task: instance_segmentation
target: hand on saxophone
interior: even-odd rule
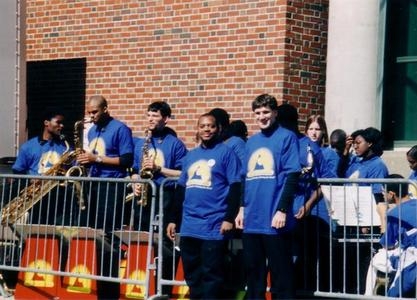
[[[153,157],[147,156],[148,157],[143,157],[142,165],[142,169],[147,170],[149,170],[155,173],[159,168],[157,164],[155,163],[155,159]]]
[[[78,154],[76,158],[77,162],[78,163],[82,165],[89,164],[95,162],[97,158],[97,155],[96,155],[91,152],[83,152],[79,154]]]
[[[135,196],[140,196],[142,192],[142,190],[143,184],[139,183],[133,183],[133,192]],[[135,180],[141,179],[140,178],[138,174],[134,174],[130,177]]]

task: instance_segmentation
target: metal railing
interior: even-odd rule
[[[165,237],[166,200],[177,178],[168,178],[158,187],[151,181],[145,180],[9,175],[0,175],[0,203],[2,208],[18,196],[19,192],[36,182],[59,181],[58,185],[50,191],[21,218],[13,223],[6,215],[0,228],[0,272],[6,285],[0,286],[0,291],[4,298],[14,293],[15,298],[27,298],[35,293],[64,299],[79,295],[94,296],[112,289],[118,291],[120,299],[141,299],[165,297],[183,299],[187,298],[187,287],[183,276],[178,239],[173,243]],[[299,226],[294,237],[295,245],[308,251],[294,251],[294,257],[298,295],[336,298],[379,299],[388,299],[387,295],[393,274],[382,273],[375,268],[374,256],[383,246],[379,242],[381,236],[380,227],[381,221],[373,195],[372,186],[381,185],[386,189],[387,185],[417,184],[404,179],[319,179],[324,198],[325,215],[313,210]],[[230,241],[229,256],[238,261],[233,267],[227,266],[230,277],[241,278],[240,282],[228,282],[235,299],[241,298],[245,290],[244,276],[234,268],[243,266],[242,247],[239,233]],[[128,192],[128,183],[149,183],[150,189],[148,205],[144,207],[134,201],[124,202]],[[373,286],[370,294],[365,294],[368,270],[377,270],[368,276],[371,281],[377,281],[378,287]],[[79,189],[84,194],[85,208],[80,206]],[[32,196],[28,191],[25,196],[29,204]],[[75,187],[73,182],[78,182],[81,189]],[[401,214],[398,223],[402,223]]]

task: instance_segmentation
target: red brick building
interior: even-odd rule
[[[117,0],[66,1],[60,0],[26,0],[26,59],[29,71],[38,81],[44,67],[29,68],[33,63],[62,62],[80,59],[85,63],[79,75],[85,77],[85,91],[75,95],[83,100],[94,94],[103,94],[108,100],[111,114],[127,123],[136,135],[143,135],[146,106],[154,100],[165,100],[173,107],[173,119],[170,124],[191,148],[194,144],[196,117],[212,108],[221,107],[229,111],[232,119],[243,119],[249,126],[251,134],[254,130],[250,105],[255,96],[261,93],[271,93],[281,101],[286,101],[299,107],[301,118],[305,119],[308,114],[324,113],[324,106],[328,11],[328,0],[280,0],[276,1],[220,0],[197,1],[193,0],[167,0],[161,1]],[[28,104],[34,90],[28,82]],[[60,94],[55,94],[55,101],[61,101]]]

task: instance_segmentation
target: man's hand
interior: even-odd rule
[[[141,183],[133,183],[133,192],[135,196],[140,196],[142,192],[143,184]],[[138,174],[134,174],[130,177],[135,180],[141,179],[140,178]]]
[[[286,223],[286,213],[279,211],[277,211],[274,216],[272,220],[271,228],[272,227],[279,229],[285,227]]]
[[[243,221],[244,217],[244,207],[240,207],[238,214],[235,219],[235,225],[237,229],[243,229],[244,223]]]
[[[167,237],[172,241],[175,241],[176,233],[176,224],[174,223],[169,223],[166,230]]]
[[[232,230],[233,228],[233,223],[227,221],[223,221],[221,225],[220,232],[223,235]]]
[[[90,152],[83,152],[83,153],[78,154],[76,159],[78,163],[82,165],[89,164],[95,162],[96,158],[96,155]]]

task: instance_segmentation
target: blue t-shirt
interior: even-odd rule
[[[338,171],[338,166],[340,161],[340,157],[334,149],[328,146],[326,147],[321,147],[321,150],[323,155],[325,168],[328,169],[329,177],[327,178],[338,178],[337,169]]]
[[[243,231],[247,233],[266,234],[271,235],[287,231],[296,223],[292,213],[287,213],[287,222],[284,228],[278,229],[271,227],[272,219],[276,212],[288,173],[300,172],[299,150],[297,138],[294,133],[282,127],[278,127],[270,136],[260,132],[249,138],[246,144],[246,155],[244,167],[245,174],[244,213],[244,227]]]
[[[13,170],[18,173],[24,173],[30,175],[39,175],[44,174],[55,164],[59,162],[61,156],[65,151],[70,150],[67,146],[64,141],[56,139],[45,141],[40,141],[38,137],[34,137],[26,142],[21,146],[16,160],[12,167]]]
[[[125,154],[133,153],[133,143],[131,129],[121,122],[112,118],[107,125],[101,128],[94,124],[88,132],[88,141],[89,149],[95,154],[110,157],[119,157]],[[127,172],[126,168],[100,164],[92,164],[90,171],[90,175],[94,177],[111,178],[122,178],[127,176]]]
[[[323,156],[320,148],[317,143],[313,142],[310,138],[304,135],[300,135],[298,138],[299,148],[299,157],[300,163],[302,168],[309,166],[308,159],[309,152],[310,150],[313,157],[313,169],[308,173],[303,175],[300,179],[296,193],[293,205],[293,214],[297,213],[298,211],[310,197],[313,191],[318,188],[316,184],[312,184],[311,179],[325,177],[322,175],[323,171]]]
[[[170,134],[166,134],[165,136],[157,137],[152,137],[149,147],[148,156],[155,158],[155,164],[159,166],[171,169],[180,170],[182,169],[182,160],[186,154],[187,150],[184,144],[181,140],[174,136]],[[134,168],[140,170],[142,162],[142,158],[143,152],[142,148],[145,140],[145,138],[141,138],[137,140],[135,145],[134,156]],[[161,173],[156,173],[153,179],[155,183],[159,186],[165,178]]]
[[[417,229],[417,199],[413,198],[398,205],[387,212],[387,226],[386,231],[381,238],[380,243],[382,246],[393,247],[398,243],[402,243],[400,245],[401,248],[405,248],[409,246],[417,247],[417,242],[416,235],[409,234],[410,230]]]
[[[346,178],[356,179],[361,178],[369,179],[376,178],[386,178],[388,175],[388,169],[383,161],[379,156],[375,156],[369,159],[363,159],[357,156],[352,156],[350,161],[349,166],[346,172]],[[380,193],[384,193],[384,189],[383,184],[376,183],[378,184],[372,184],[372,194]],[[365,183],[360,185],[366,185]]]
[[[231,137],[227,139],[224,143],[228,146],[232,148],[235,152],[239,158],[243,166],[243,164],[245,156],[245,142],[242,138],[235,136],[231,136]]]
[[[185,197],[183,205],[183,213],[181,227],[181,236],[191,237],[209,240],[221,240],[226,237],[219,233],[221,225],[224,220],[228,204],[226,199],[229,192],[229,186],[234,183],[241,181],[241,167],[239,159],[232,149],[222,143],[218,143],[212,148],[204,148],[200,146],[192,150],[185,156],[182,173],[177,183],[185,187]]]

